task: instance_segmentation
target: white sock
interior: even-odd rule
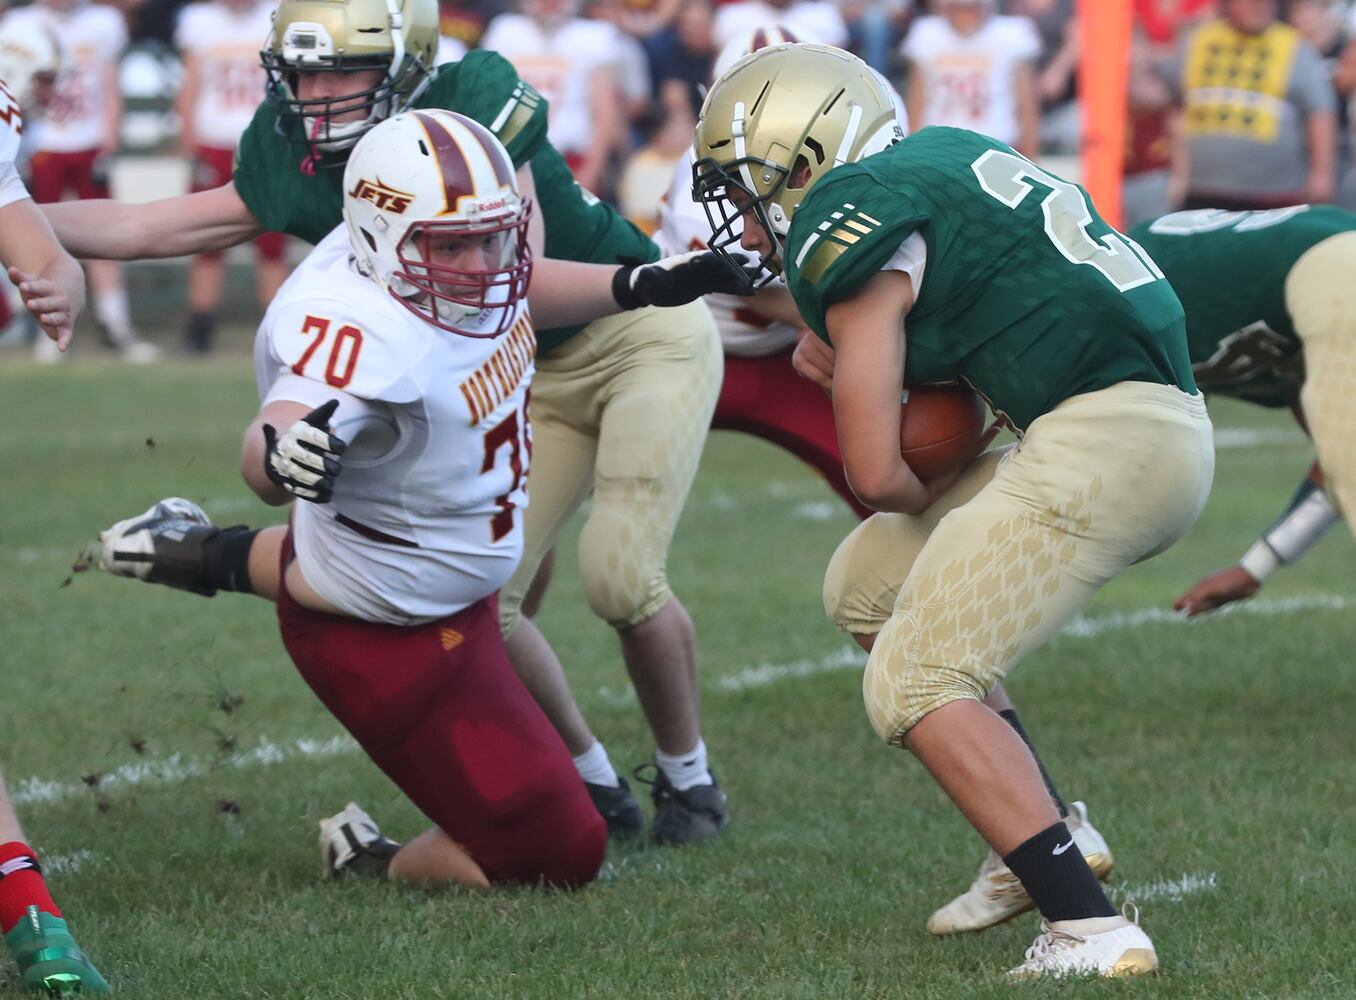
[[[699,739],[694,749],[684,754],[672,755],[656,750],[656,762],[674,788],[681,791],[695,786],[714,783],[708,769],[707,749],[703,739]]]
[[[619,787],[619,779],[605,748],[599,741],[595,740],[592,746],[581,755],[573,757],[573,761],[581,777],[586,783],[610,787]]]
[[[124,338],[132,335],[128,299],[125,289],[119,289],[96,293],[96,314],[99,320],[115,338]]]

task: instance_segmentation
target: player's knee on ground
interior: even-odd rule
[[[603,863],[607,840],[606,824],[580,783],[576,794],[558,796],[536,808],[524,811],[511,822],[495,827],[478,843],[467,845],[468,850],[494,884],[512,884],[569,889],[581,887],[595,879]]]

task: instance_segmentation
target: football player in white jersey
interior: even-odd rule
[[[57,83],[57,92],[33,144],[30,172],[33,198],[39,203],[59,202],[68,194],[81,198],[108,197],[107,172],[110,157],[116,152],[122,104],[117,78],[118,58],[129,37],[122,15],[113,7],[80,0],[40,0],[32,5],[9,12],[6,16],[21,25],[33,24],[52,33],[61,44],[63,64]],[[147,362],[157,357],[156,347],[138,339],[131,324],[120,264],[110,261],[89,261],[89,275],[94,294],[95,313],[107,342],[131,362]],[[43,353],[41,340],[39,356],[51,361],[52,355]]]
[[[207,191],[230,182],[236,144],[252,118],[267,81],[257,53],[271,30],[273,4],[259,0],[209,0],[183,8],[174,36],[184,65],[184,80],[175,103],[181,124],[180,153],[193,165],[192,190]],[[199,354],[210,350],[216,325],[216,312],[222,302],[225,271],[223,255],[219,252],[194,257],[189,272],[188,304],[190,312],[186,334],[186,348]],[[287,276],[284,235],[267,232],[254,241],[257,254],[256,288],[261,310],[266,308]]]
[[[33,72],[50,74],[50,54],[42,34],[29,34],[27,29],[6,25],[0,28],[0,119],[0,262],[47,336],[63,351],[69,341],[74,321],[85,301],[84,275],[77,262],[65,252],[19,178],[15,164],[24,125],[17,93],[41,100],[51,81],[31,81]],[[107,993],[106,982],[76,945],[46,885],[36,852],[28,845],[0,774],[0,933],[19,967],[25,987],[58,995],[82,989],[91,994]]]
[[[501,53],[512,64],[521,77],[549,101],[549,140],[564,155],[576,179],[586,190],[601,192],[612,153],[625,143],[626,120],[619,99],[619,82],[615,65],[616,29],[608,23],[579,17],[580,0],[521,0],[519,13],[507,12],[493,19],[481,40],[480,47]]]
[[[1030,18],[996,15],[994,0],[937,0],[935,15],[918,18],[904,41],[902,51],[910,65],[907,99],[909,112],[915,126],[945,125],[970,129],[1007,143],[1029,157],[1039,153],[1039,108],[1035,64],[1041,50],[1040,39]]]
[[[304,679],[373,759],[436,825],[404,846],[382,837],[372,819],[354,804],[321,823],[321,848],[331,873],[362,872],[418,881],[575,886],[591,881],[602,863],[607,832],[564,743],[513,670],[499,632],[496,597],[520,559],[530,441],[526,404],[537,345],[527,309],[530,203],[519,194],[509,155],[488,129],[450,111],[405,112],[376,126],[357,144],[344,169],[344,224],[322,240],[284,285],[261,325],[254,354],[262,407],[246,434],[241,474],[263,501],[277,506],[298,498],[289,527],[218,529],[191,503],[174,497],[102,533],[101,566],[114,572],[205,593],[247,590],[276,601],[283,641]]]

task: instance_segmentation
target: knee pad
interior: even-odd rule
[[[635,540],[629,532],[610,536],[601,531],[588,532],[587,528],[579,546],[579,566],[585,597],[594,614],[616,629],[641,624],[659,611],[673,596],[667,580],[663,549],[656,556],[651,546]]]
[[[895,617],[881,632],[869,657],[863,681],[864,703],[868,717],[878,736],[890,745],[903,747],[906,734],[927,715],[951,702],[964,699],[983,701],[999,678],[997,674],[986,681],[976,661],[963,658],[955,666],[933,663],[923,656],[917,627],[909,618]]]

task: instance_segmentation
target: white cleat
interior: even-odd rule
[[[319,841],[326,877],[339,878],[351,873],[369,875],[384,876],[391,859],[402,845],[383,836],[373,819],[354,802],[349,802],[341,812],[319,822],[320,832]]]
[[[157,567],[157,557],[164,558],[166,549],[181,541],[188,529],[196,527],[211,527],[210,517],[196,504],[181,497],[170,497],[156,503],[143,514],[117,522],[99,535],[98,554],[98,567],[115,575],[162,583],[153,572]]]
[[[997,854],[990,849],[975,880],[967,890],[939,909],[930,918],[927,925],[928,932],[938,936],[982,930],[1009,920],[1032,909],[1034,902],[1016,877]],[[1074,841],[1098,880],[1105,880],[1113,869],[1114,859],[1105,840],[1088,819],[1085,803],[1078,801],[1070,804],[1066,822]]]
[[[1065,921],[1054,924],[1042,920],[1041,934],[1027,951],[1023,963],[1009,971],[1009,976],[1023,979],[1077,976],[1117,977],[1156,973],[1160,965],[1152,941],[1138,925],[1138,910],[1128,902],[1122,916],[1084,921]],[[1080,933],[1074,929],[1077,925],[1094,928],[1092,932]],[[1108,924],[1102,931],[1094,929]]]

